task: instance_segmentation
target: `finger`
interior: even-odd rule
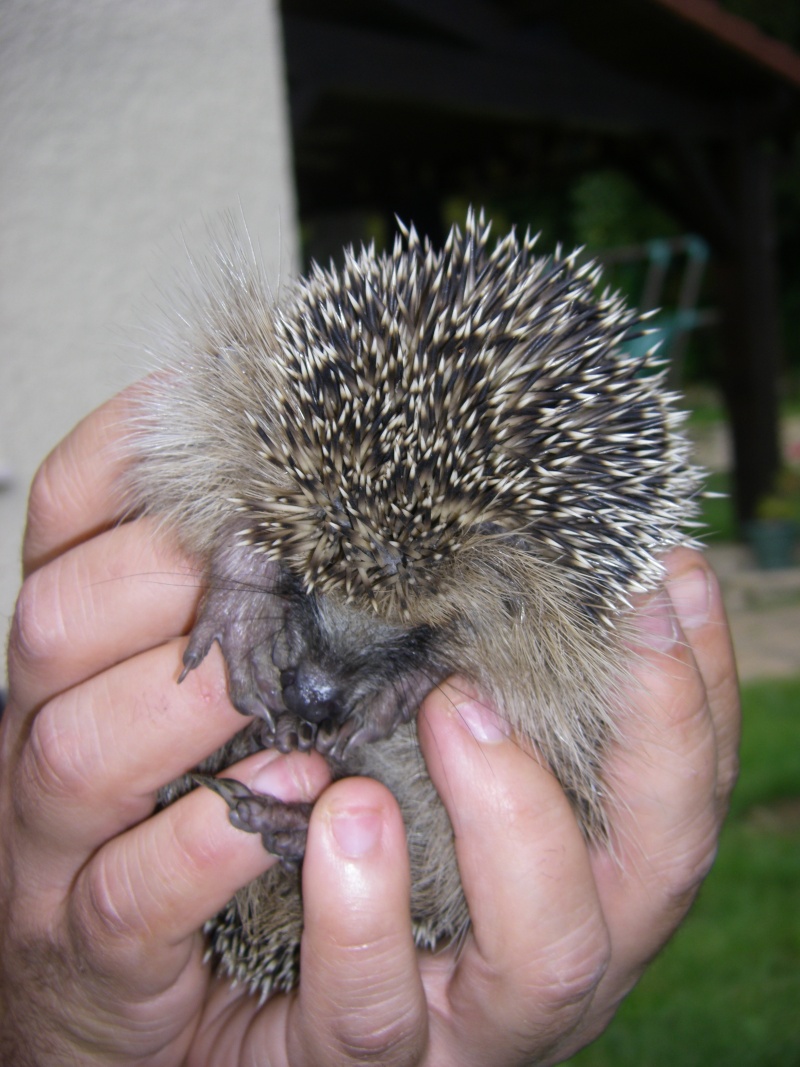
[[[197,573],[173,544],[156,535],[153,523],[142,520],[100,534],[85,544],[78,545],[28,576],[18,599],[9,646],[9,676],[16,707],[24,714],[61,692],[135,654],[189,630],[200,593]]]
[[[141,996],[148,996],[167,988],[186,963],[198,929],[233,897],[234,893],[277,861],[263,849],[260,837],[237,830],[229,822],[225,805],[212,791],[200,787],[145,822],[104,845],[77,878],[70,902],[71,928],[91,967],[125,986],[130,996],[132,982]],[[257,792],[268,793],[286,801],[312,800],[330,779],[323,763],[296,752],[284,757],[271,751],[257,754],[230,768],[230,774]]]
[[[618,982],[625,991],[682,918],[714,860],[719,823],[716,804],[717,764],[716,739],[704,685],[691,648],[679,626],[669,597],[663,590],[649,597],[636,616],[640,637],[624,698],[628,706],[623,738],[610,757],[605,777],[610,800],[613,849],[598,848],[593,851],[593,870],[612,940],[613,956],[606,982]]]
[[[739,691],[734,655],[719,584],[705,557],[701,553],[679,548],[667,557],[667,589],[683,633],[692,651],[705,687],[716,738],[719,765],[717,775],[717,796],[720,815],[724,815],[738,772],[738,750],[740,734],[740,714]]]
[[[312,817],[303,874],[304,930],[301,951],[301,985],[289,1017],[289,1062],[327,1067],[367,1062],[385,1065],[418,1063],[427,1039],[427,1012],[411,931],[410,914],[410,878],[404,828],[396,801],[382,785],[369,779],[349,779],[336,783],[318,801]]]
[[[34,719],[30,734],[11,773],[15,816],[20,828],[19,862],[32,871],[47,869],[49,882],[68,884],[76,870],[99,844],[146,817],[154,808],[158,789],[196,764],[247,723],[229,704],[221,655],[215,648],[207,661],[180,686],[177,682],[181,643],[177,641],[128,660],[52,700]]]
[[[455,1018],[450,1039],[462,1043],[455,1061],[463,1064],[496,1062],[498,1034],[503,1033],[509,1047],[529,1048],[531,1035],[555,1035],[575,1024],[589,1000],[608,961],[608,940],[594,888],[586,845],[565,794],[552,774],[510,739],[500,718],[459,684],[452,683],[429,695],[421,711],[420,738],[429,771],[453,822],[459,867],[472,919],[472,934],[459,960],[448,998]]]
[[[300,989],[292,995],[272,997],[264,1006],[228,987],[213,990],[211,1020],[200,1032],[201,1048],[212,1048],[220,1063],[262,1063],[327,1067],[343,1064],[370,1062],[384,1065],[421,1063],[427,1030],[427,1016],[410,929],[408,857],[403,827],[395,800],[375,781],[351,778],[337,783],[319,799],[313,814],[304,864],[304,924]]]
[[[128,462],[120,442],[125,440],[120,428],[127,426],[133,413],[133,401],[144,385],[138,383],[117,395],[86,417],[46,458],[35,476],[29,499],[28,520],[23,546],[23,570],[26,575],[76,544],[89,539],[116,522],[125,506],[119,490],[121,473]]]
[[[77,870],[99,845],[144,819],[154,810],[158,789],[188,771],[245,726],[248,722],[229,703],[223,657],[215,647],[201,666],[179,686],[176,681],[183,642],[176,641],[129,660],[57,698],[38,714],[13,773],[14,813],[20,829],[17,861],[32,885],[43,884],[66,891]],[[323,759],[316,752],[303,758],[319,767],[312,773],[329,777]]]

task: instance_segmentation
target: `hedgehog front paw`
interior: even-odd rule
[[[217,553],[212,562],[208,588],[203,598],[183,659],[184,668],[179,678],[180,682],[204,660],[214,642],[218,642],[226,662],[231,702],[242,714],[262,718],[274,734],[276,716],[284,711],[278,673],[272,655],[276,637],[284,625],[284,601],[275,591],[277,567],[250,548],[226,542],[225,547]]]
[[[432,665],[430,669],[425,671],[408,672],[393,684],[374,694],[369,704],[368,713],[354,716],[339,724],[322,723],[318,729],[315,746],[319,752],[334,759],[343,760],[355,750],[364,745],[389,738],[399,726],[410,721],[427,693],[450,672],[444,666]]]
[[[199,784],[205,786],[223,798],[229,807],[229,820],[233,826],[246,832],[260,834],[265,849],[278,858],[285,869],[296,870],[304,858],[308,825],[313,805],[309,803],[285,803],[271,796],[255,793],[243,784],[233,779],[223,778],[214,778],[194,773],[191,777]]]

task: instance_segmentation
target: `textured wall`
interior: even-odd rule
[[[145,308],[184,260],[183,235],[196,248],[207,219],[240,207],[274,279],[293,270],[296,252],[296,227],[290,171],[281,42],[274,0],[4,0],[0,12],[0,467],[0,479],[11,479],[11,487],[0,491],[0,632],[6,628],[18,582],[18,560],[27,486],[41,458],[85,413],[138,374],[145,363],[136,346],[136,324],[147,318]]]

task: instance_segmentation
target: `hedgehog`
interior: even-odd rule
[[[465,678],[505,719],[513,737],[553,769],[588,840],[607,839],[609,800],[603,778],[605,754],[622,732],[618,695],[626,677],[632,596],[655,589],[663,578],[662,554],[690,538],[701,482],[655,347],[642,356],[628,342],[645,331],[644,317],[601,283],[601,268],[576,252],[538,255],[535,238],[512,231],[492,243],[484,214],[471,211],[440,249],[402,223],[390,252],[345,250],[342,268],[317,266],[275,298],[246,239],[218,240],[183,295],[161,359],[167,368],[149,379],[132,424],[127,490],[133,510],[158,517],[203,564],[204,592],[183,659],[182,678],[201,663],[215,640],[224,654],[231,702],[248,719],[234,739],[160,794],[165,805],[202,782],[224,797],[234,826],[257,834],[281,862],[241,891],[206,928],[219,968],[263,998],[297,985],[303,916],[299,876],[312,804],[285,804],[225,776],[226,766],[260,749],[319,751],[335,777],[368,774],[393,790],[405,821],[412,872],[411,918],[418,947],[460,945],[470,924],[447,814],[426,772],[416,736],[415,712],[427,693],[453,673]]]

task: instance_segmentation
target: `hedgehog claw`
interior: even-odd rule
[[[232,705],[244,715],[263,719],[275,733],[275,715],[283,712],[277,669],[271,659],[277,633],[283,625],[284,608],[282,599],[275,591],[279,567],[248,546],[241,544],[237,529],[240,519],[230,525],[230,537],[221,537],[220,546],[212,557],[207,589],[202,599],[183,659],[184,668],[179,678],[180,682],[204,660],[215,641],[219,644],[227,668],[229,693]]]
[[[245,786],[236,780],[227,778],[216,778],[193,771],[189,776],[195,783],[211,790],[224,799],[232,811],[235,807],[239,800],[245,800],[254,794]]]
[[[257,694],[250,692],[243,696],[240,689],[235,689],[232,684],[229,691],[230,700],[236,711],[245,716],[251,717],[262,720],[267,734],[274,735],[276,730],[276,720],[272,711]]]
[[[192,670],[196,669],[202,662],[207,654],[210,646],[203,648],[194,647],[191,642],[182,657],[183,667],[178,679],[178,684],[181,684]]]
[[[277,857],[285,869],[292,871],[298,868],[304,856],[308,824],[313,805],[309,803],[285,803],[272,796],[255,793],[242,783],[230,778],[213,778],[195,772],[191,777],[197,783],[211,789],[224,799],[229,808],[229,820],[234,827],[248,833],[259,833],[266,850]]]
[[[273,747],[284,754],[294,751],[309,751],[313,748],[317,732],[317,726],[298,717],[286,714],[281,716],[274,732]]]

